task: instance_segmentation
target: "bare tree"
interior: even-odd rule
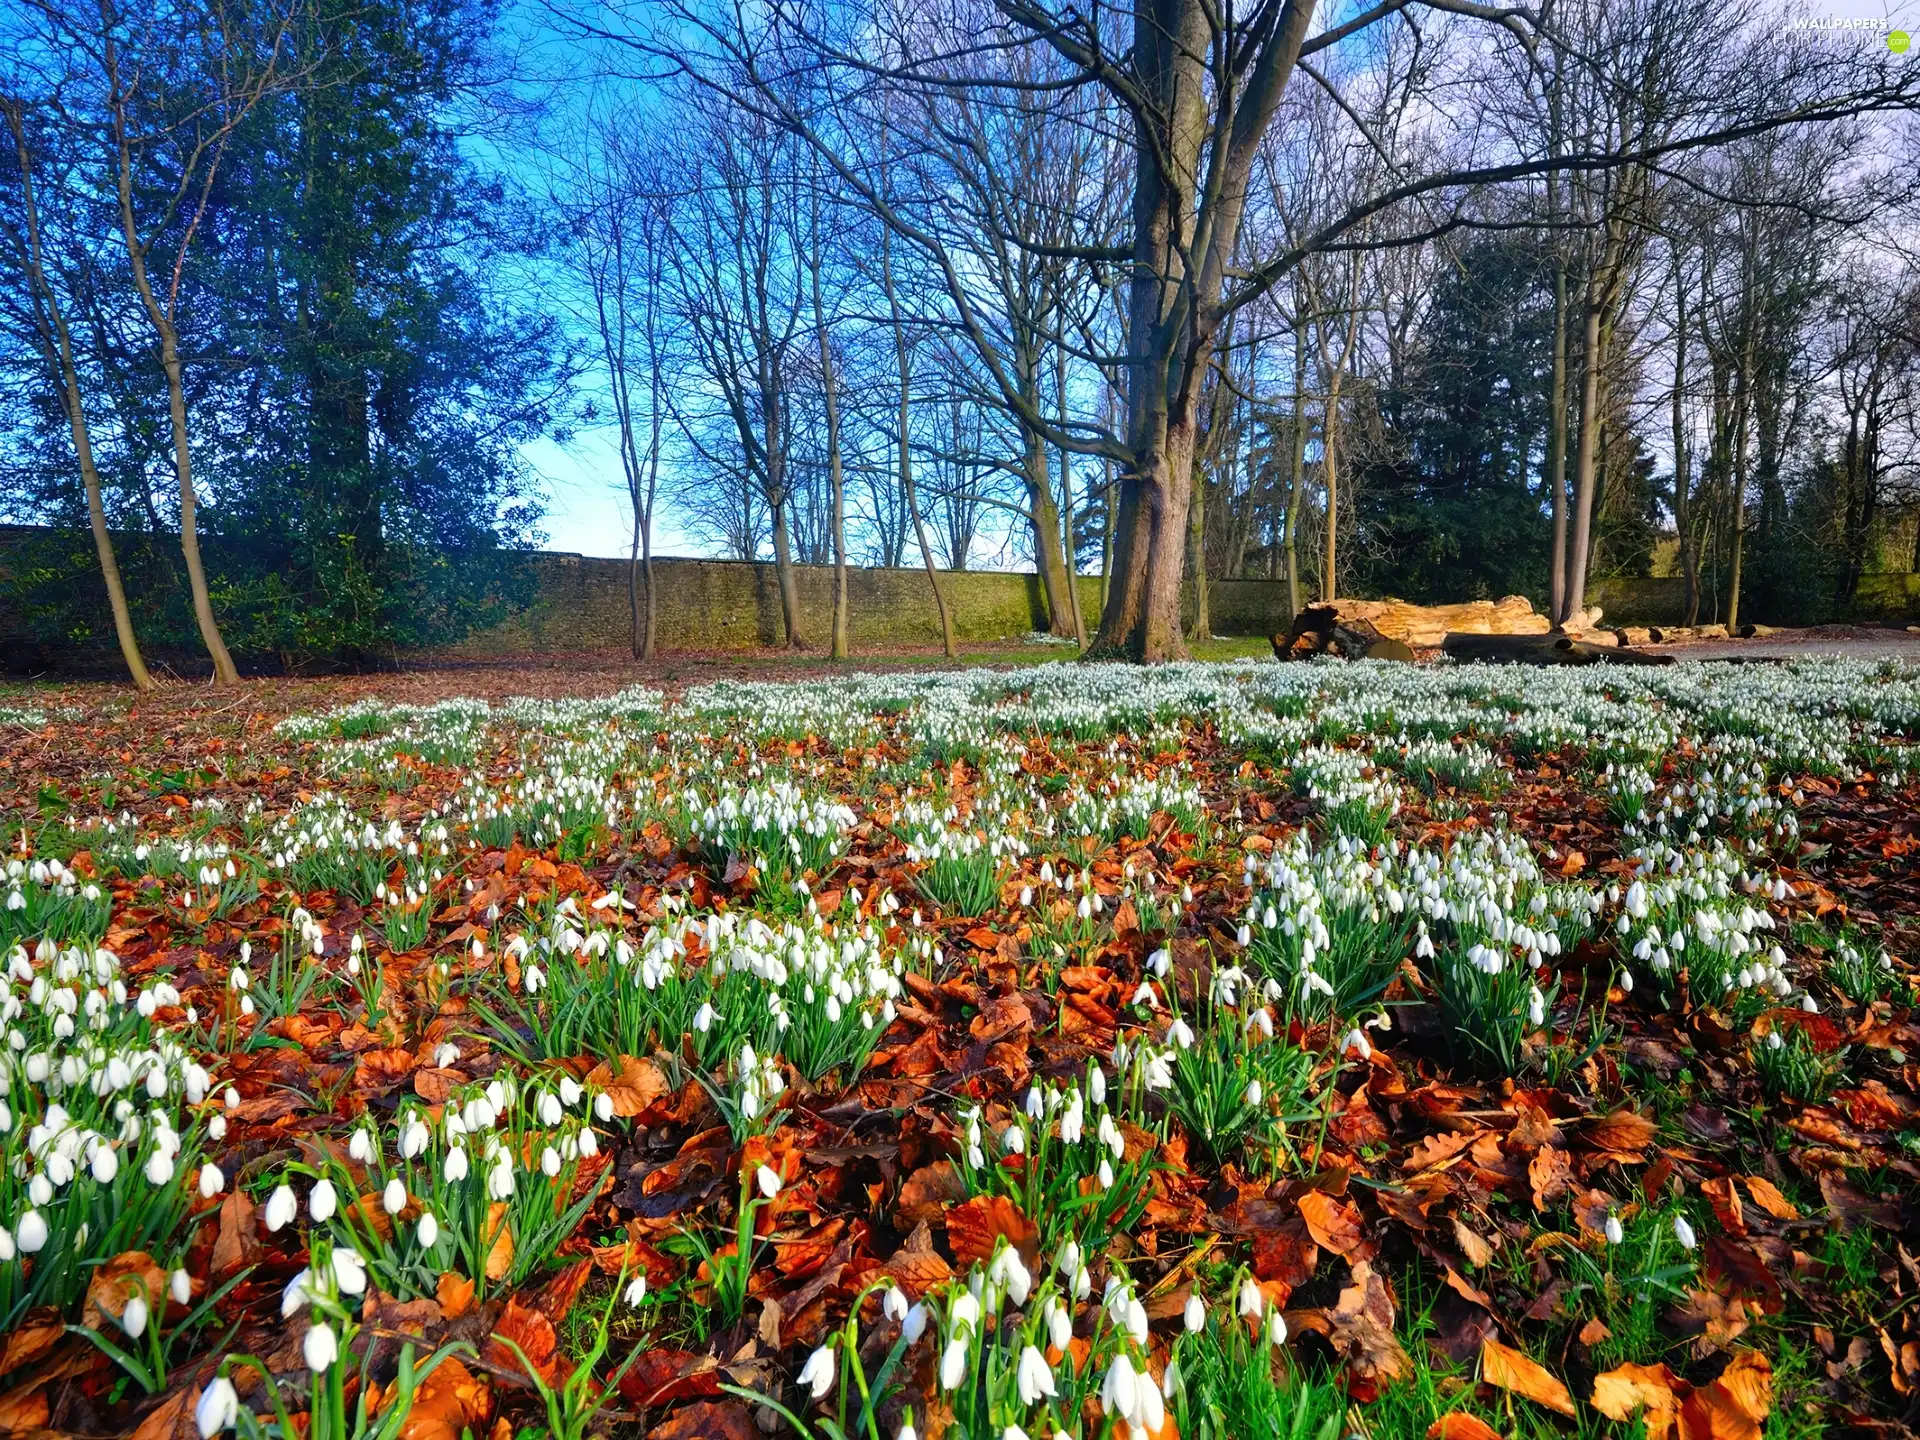
[[[58,11],[57,22],[76,51],[89,57],[102,87],[107,156],[130,277],[154,334],[167,387],[182,546],[196,623],[214,666],[215,683],[234,683],[239,677],[214,615],[199,542],[181,326],[189,257],[234,134],[261,100],[297,82],[297,74],[285,64],[296,10],[209,0],[132,15],[108,0],[99,0],[96,21],[89,26],[75,11]],[[32,0],[50,17],[66,0]]]
[[[105,511],[101,481],[95,462],[79,366],[61,295],[43,236],[40,196],[35,180],[36,168],[28,106],[20,97],[0,95],[0,111],[13,140],[17,221],[0,213],[0,236],[7,242],[8,260],[24,281],[32,340],[56,389],[68,426],[86,498],[91,530],[122,657],[136,689],[147,691],[156,688],[138,645]]]

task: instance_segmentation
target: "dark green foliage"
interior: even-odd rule
[[[557,429],[567,370],[555,321],[529,308],[514,280],[541,229],[462,149],[456,126],[491,79],[486,51],[498,26],[496,0],[302,1],[287,66],[303,81],[259,103],[228,146],[187,264],[183,308],[190,429],[214,608],[231,649],[255,665],[378,664],[398,649],[447,641],[491,621],[527,590],[511,552],[537,538],[538,498],[519,447]],[[149,337],[125,312],[124,257],[104,249],[78,263],[100,282],[82,291],[98,312],[79,316],[128,339],[100,347],[85,380],[107,496],[140,638],[162,658],[201,655],[181,573],[165,405]],[[91,544],[82,533],[32,539],[30,561],[1,564],[0,591],[22,613],[28,633],[61,650],[112,641]],[[23,443],[0,498],[18,518],[84,528],[85,514],[68,439],[39,406],[0,412],[0,428]]]
[[[1390,593],[1426,603],[1510,594],[1545,595],[1549,526],[1546,497],[1538,487],[1546,441],[1552,334],[1551,273],[1523,240],[1501,237],[1478,242],[1442,277],[1422,343],[1380,388],[1381,420],[1398,441],[1395,458],[1370,466],[1359,487],[1361,542],[1355,550],[1359,593]]]

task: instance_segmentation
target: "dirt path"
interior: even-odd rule
[[[1796,630],[1765,638],[1698,641],[1644,648],[1685,660],[1783,660],[1825,655],[1867,659],[1889,658],[1920,663],[1920,633],[1903,630],[1835,625]]]

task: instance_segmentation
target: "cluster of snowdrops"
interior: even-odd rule
[[[626,1142],[631,1111],[561,1061],[647,1057],[706,1088],[739,1156],[781,1127],[798,1090],[814,1105],[851,1092],[912,996],[975,963],[962,934],[987,916],[1046,990],[1071,966],[1108,965],[1126,984],[1113,1046],[999,1104],[947,1099],[954,1171],[967,1196],[1003,1197],[1035,1226],[933,1289],[877,1279],[783,1384],[752,1395],[807,1435],[869,1434],[920,1346],[930,1346],[950,1436],[1062,1437],[1238,1434],[1246,1416],[1294,1412],[1303,1436],[1340,1423],[1338,1392],[1290,1380],[1287,1325],[1244,1266],[1151,1324],[1139,1281],[1107,1247],[1147,1206],[1157,1145],[1176,1131],[1200,1161],[1280,1176],[1299,1163],[1334,1075],[1393,1033],[1392,985],[1410,967],[1481,1075],[1551,1070],[1575,1006],[1556,963],[1582,944],[1611,956],[1608,989],[1657,1006],[1686,994],[1753,1015],[1782,1003],[1818,1009],[1810,981],[1872,987],[1885,956],[1798,953],[1780,920],[1802,778],[1904,780],[1920,715],[1920,679],[1898,668],[1813,661],[1774,669],[1518,672],[1462,667],[1203,665],[844,678],[827,685],[706,685],[674,699],[634,690],[600,701],[362,705],[286,720],[275,739],[311,789],[287,809],[221,802],[98,816],[84,862],[17,854],[1,876],[0,1330],[38,1309],[74,1322],[148,1395],[215,1337],[225,1294],[189,1272],[195,1234],[230,1183],[221,1150],[237,1095],[220,1071],[280,1020],[325,1002],[382,1025],[397,957],[430,954],[428,998],[458,1003],[435,1065],[494,1057],[490,1078],[369,1115],[252,1185],[265,1232],[305,1248],[280,1313],[304,1321],[304,1384],[240,1387],[257,1358],[206,1354],[193,1405],[200,1434],[394,1435],[441,1354],[405,1354],[374,1409],[362,1297],[431,1298],[449,1272],[501,1297],[537,1280],[601,1198],[599,1157]],[[1604,798],[1625,866],[1585,876],[1537,837],[1483,823],[1420,841],[1401,822],[1409,806],[1442,821],[1496,801],[1515,761],[1573,756],[1568,782]],[[127,982],[111,944],[118,895],[161,910],[181,935],[264,910],[281,920],[221,966]],[[730,1247],[700,1239],[719,1312],[742,1311],[781,1175],[742,1164]],[[483,858],[517,843],[567,863],[581,880],[494,906],[457,941],[437,915],[476,894]],[[616,1396],[617,1352],[592,1384],[541,1389],[554,1433],[579,1432]],[[1243,844],[1255,805],[1295,796],[1303,821],[1279,837]],[[670,1317],[639,1270],[615,1294],[645,1327]],[[104,1295],[97,1279],[130,1253],[152,1259]],[[892,1407],[892,1434],[912,1440],[916,1418]]]

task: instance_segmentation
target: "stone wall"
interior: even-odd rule
[[[627,562],[556,553],[534,557],[539,599],[523,613],[470,636],[450,652],[464,656],[605,648],[628,645],[632,631]],[[654,562],[660,644],[664,649],[743,650],[780,642],[781,612],[775,567],[770,563],[661,558]],[[926,574],[920,569],[849,569],[851,643],[857,650],[938,644],[941,638],[937,611]],[[978,642],[1022,636],[1040,626],[1041,588],[1034,573],[940,572],[958,640]],[[1222,635],[1268,635],[1286,625],[1287,597],[1285,584],[1258,580],[1215,581],[1208,592],[1212,629]],[[825,645],[831,629],[832,567],[796,566],[804,635],[812,644]],[[1079,597],[1089,634],[1097,625],[1100,606],[1099,577],[1079,577]]]
[[[1862,575],[1852,606],[1844,617],[1824,616],[1817,612],[1772,614],[1767,603],[1750,594],[1742,599],[1742,620],[1789,625],[1830,619],[1869,624],[1913,620],[1920,615],[1920,573],[1892,572]],[[1678,576],[1600,580],[1588,587],[1588,602],[1603,607],[1603,623],[1634,625],[1680,624],[1684,615],[1684,579]],[[1700,620],[1705,621],[1720,617],[1711,594],[1702,597]],[[1809,610],[1818,602],[1806,601]],[[1724,591],[1719,598],[1724,608]]]
[[[120,664],[95,564],[84,531],[64,536],[32,527],[0,526],[0,672],[118,673]],[[557,553],[516,555],[507,563],[530,570],[532,601],[502,622],[467,635],[450,653],[471,658],[625,648],[631,633],[626,561]],[[781,607],[771,563],[662,558],[655,565],[662,650],[742,651],[779,643]],[[941,635],[925,572],[915,569],[850,569],[852,642],[857,651],[936,645]],[[941,572],[959,639],[973,644],[1018,638],[1037,628],[1041,588],[1032,573]],[[1284,582],[1227,579],[1210,585],[1210,616],[1213,633],[1228,636],[1267,635],[1286,628],[1289,614]],[[1682,616],[1682,583],[1677,577],[1598,581],[1588,593],[1610,623],[1676,624]],[[1920,575],[1901,572],[1865,575],[1850,617],[1867,623],[1920,619]],[[797,567],[806,639],[823,648],[830,635],[832,569],[827,567]],[[51,627],[30,616],[17,600],[23,586],[49,587],[71,596],[74,624]],[[143,634],[150,660],[193,674],[205,661],[196,644],[171,652]],[[1080,577],[1079,594],[1089,633],[1096,627],[1101,600],[1098,577]],[[1771,615],[1749,600],[1749,619],[1787,623],[1816,617]],[[217,568],[218,544],[208,550]],[[49,537],[73,543],[48,546]]]

